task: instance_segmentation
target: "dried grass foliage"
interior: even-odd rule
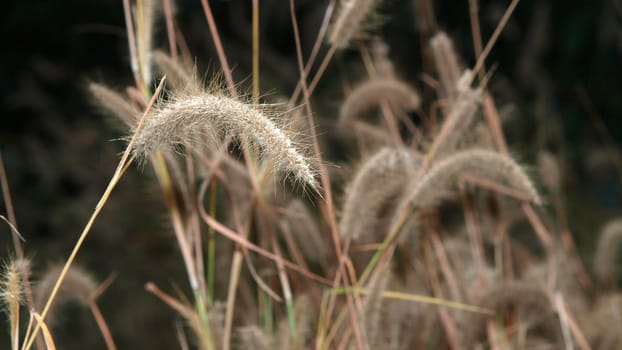
[[[618,276],[617,251],[622,239],[622,221],[614,220],[602,230],[594,260],[594,275],[608,290],[606,295],[581,283],[580,260],[564,245],[561,233],[552,231],[545,211],[531,208],[545,202],[522,166],[504,149],[505,139],[493,125],[500,117],[486,107],[487,86],[472,84],[473,73],[462,68],[457,50],[446,33],[436,32],[428,43],[437,73],[435,95],[424,101],[415,89],[403,80],[388,56],[388,47],[379,38],[370,44],[376,73],[351,91],[331,120],[342,131],[357,133],[361,155],[372,149],[344,184],[331,176],[315,138],[316,156],[309,156],[299,140],[314,127],[311,87],[305,85],[305,108],[279,113],[259,96],[239,98],[232,83],[225,94],[217,77],[205,84],[177,57],[152,48],[157,2],[137,0],[128,9],[135,24],[128,24],[137,86],[125,95],[97,82],[87,87],[96,105],[125,124],[129,144],[124,159],[148,159],[156,172],[190,283],[169,294],[148,282],[145,289],[177,312],[186,323],[179,332],[180,346],[203,349],[418,349],[576,347],[585,349],[584,338],[595,349],[621,348],[622,340],[611,325],[620,321],[620,297],[615,289]],[[2,297],[10,322],[13,349],[18,349],[21,341],[19,314],[26,295],[33,299],[33,310],[41,312],[59,278],[62,266],[55,266],[40,275],[31,294],[23,285],[30,275],[21,258],[8,263],[1,286]],[[91,308],[110,350],[115,346],[94,301],[101,292],[92,276],[73,265],[64,277],[52,308],[41,316],[53,331],[63,301],[72,299]],[[363,29],[379,0],[347,0],[340,3],[327,38],[332,50],[345,48],[363,36]],[[540,176],[549,193],[559,196],[562,191],[562,172],[553,155],[542,152],[539,157]],[[384,104],[402,116],[406,131],[398,127],[392,132],[362,120]],[[430,34],[436,28],[431,1],[417,1],[420,30]],[[169,82],[164,94],[151,96],[152,64]],[[284,175],[313,190],[313,196],[300,196],[274,174]],[[535,243],[525,244],[523,237],[513,237],[514,225],[523,220]],[[432,121],[430,104],[441,105],[441,115]],[[213,19],[206,0],[203,4],[210,27]],[[537,237],[551,237],[549,244],[538,245]],[[563,309],[554,297],[561,295],[568,306]],[[239,140],[239,147],[231,153],[231,140]],[[131,161],[119,165],[118,175],[128,167]]]

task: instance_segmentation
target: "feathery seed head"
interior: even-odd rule
[[[446,118],[450,118],[448,121],[447,131],[442,143],[438,146],[437,153],[440,155],[453,153],[457,147],[465,138],[465,136],[471,133],[472,125],[479,107],[482,95],[482,89],[475,89],[465,88],[460,91],[451,105],[447,110],[448,112]]]
[[[534,186],[528,177],[518,164],[511,158],[498,152],[479,149],[470,149],[458,152],[436,163],[420,181],[414,182],[409,197],[416,206],[426,207],[434,204],[436,198],[435,194],[446,190],[459,174],[466,172],[487,177],[499,181],[505,181],[514,187],[520,190],[533,202],[537,204],[542,203]]]
[[[382,101],[386,100],[393,106],[405,111],[409,111],[418,109],[420,105],[420,99],[419,95],[412,87],[405,83],[393,78],[379,78],[366,81],[359,85],[350,93],[342,104],[340,111],[339,123],[341,127],[349,127],[361,114],[369,109],[379,105]]]
[[[23,288],[22,290],[23,279],[29,275],[30,271],[30,261],[26,259],[11,260],[4,268],[2,279],[0,286],[0,296],[4,305],[8,309],[10,313],[18,307],[22,300]]]
[[[265,106],[246,104],[226,96],[207,93],[201,93],[192,95],[180,94],[160,103],[145,122],[144,127],[137,136],[134,151],[137,156],[144,158],[149,154],[160,149],[173,149],[186,143],[203,142],[202,138],[215,138],[222,134],[232,134],[240,138],[247,139],[258,144],[262,150],[262,154],[273,159],[278,170],[292,174],[295,179],[317,190],[318,184],[315,178],[315,173],[307,158],[295,147],[294,142],[283,129],[278,127],[276,123],[268,117]]]
[[[92,82],[87,86],[95,104],[105,112],[111,116],[117,118],[130,128],[134,128],[138,122],[139,118],[139,114],[121,93],[115,91],[104,85]]]
[[[616,282],[616,257],[620,249],[622,241],[622,218],[618,218],[608,222],[603,228],[598,239],[597,247],[594,256],[594,271],[597,278],[601,283],[610,286]]]
[[[97,288],[97,284],[92,276],[80,267],[74,265],[68,271],[56,297],[56,301],[50,309],[46,318],[46,323],[51,324],[56,321],[55,306],[63,302],[71,300],[77,301],[82,305],[88,305],[93,294]],[[59,276],[63,267],[62,265],[56,265],[49,268],[44,274],[33,290],[35,306],[37,310],[42,310],[46,301],[50,295]]]
[[[448,97],[451,103],[457,96],[457,90],[462,71],[459,64],[458,57],[454,48],[451,40],[446,33],[441,31],[431,38],[430,44],[437,70],[440,76],[441,83],[444,94]]]
[[[422,178],[413,178],[407,186],[395,213],[392,225],[397,225],[399,216],[403,209],[412,206],[419,210],[435,206],[461,173],[468,173],[489,178],[498,181],[504,181],[524,193],[529,200],[537,204],[541,203],[540,197],[529,178],[517,163],[509,157],[494,151],[478,149],[471,149],[458,152],[439,161],[432,166]]]
[[[373,237],[373,232],[378,229],[377,224],[382,219],[380,213],[384,207],[392,205],[391,200],[398,196],[416,166],[416,162],[412,155],[406,150],[400,149],[382,148],[363,163],[348,186],[343,206],[340,224],[340,229],[342,237],[350,237],[355,240],[364,239],[371,242],[379,237]]]
[[[167,77],[167,83],[170,84],[174,91],[185,91],[189,93],[200,92],[201,88],[201,85],[196,76],[196,72],[191,72],[180,62],[175,60],[161,50],[157,50],[154,55],[154,62],[158,70]]]
[[[30,264],[28,260],[24,259],[12,260],[5,268],[3,272],[2,281],[0,281],[0,294],[1,302],[6,309],[10,323],[11,340],[13,349],[17,349],[19,345],[19,324],[20,304],[22,300],[23,289],[22,288],[23,283],[27,280],[30,272]]]
[[[562,178],[558,162],[553,154],[547,151],[541,151],[538,155],[538,168],[540,176],[545,186],[553,193],[559,193],[561,188],[561,184]]]
[[[380,37],[375,37],[372,43],[372,52],[374,60],[375,65],[379,76],[385,78],[390,78],[395,76],[395,71],[392,63],[389,58],[389,47]]]
[[[347,47],[350,41],[358,36],[360,36],[364,29],[364,22],[374,10],[380,1],[378,0],[344,0],[342,2],[335,21],[334,21],[327,41],[338,49],[343,49]]]

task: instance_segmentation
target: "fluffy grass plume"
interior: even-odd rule
[[[560,193],[562,181],[562,177],[559,165],[557,160],[555,156],[550,152],[545,150],[538,153],[538,170],[543,183],[551,193],[556,194]]]
[[[430,45],[436,67],[439,74],[442,88],[450,103],[456,99],[458,92],[458,82],[462,74],[457,55],[452,42],[445,32],[441,31],[431,38]]]
[[[424,209],[436,205],[443,197],[461,173],[467,173],[492,179],[498,181],[504,181],[523,193],[530,201],[540,205],[541,200],[533,184],[521,167],[510,157],[494,151],[478,149],[470,149],[460,151],[434,164],[422,178],[412,178],[406,188],[397,208],[396,214],[393,219],[393,225],[397,225],[401,210],[412,205],[416,209]]]
[[[510,157],[494,151],[478,149],[468,149],[456,153],[434,164],[422,179],[414,179],[405,193],[403,201],[407,203],[412,203],[417,207],[423,208],[433,206],[440,199],[439,194],[444,193],[448,189],[461,173],[467,173],[488,178],[493,180],[506,182],[523,193],[530,201],[539,204],[541,200],[533,184],[521,167]]]
[[[472,125],[475,119],[482,95],[481,89],[473,89],[467,88],[461,90],[448,110],[447,118],[449,118],[446,135],[443,139],[443,143],[438,146],[437,154],[449,154],[454,152],[462,142],[469,138],[468,135],[473,135],[474,131]],[[465,76],[470,73],[466,72]]]
[[[23,296],[23,279],[29,275],[30,265],[29,261],[24,259],[13,260],[5,267],[0,285],[0,294],[3,305],[10,321],[10,330],[12,349],[19,349],[19,326],[20,306]]]
[[[294,144],[285,131],[277,126],[267,115],[266,109],[259,105],[250,105],[225,96],[205,92],[196,94],[179,94],[166,101],[162,101],[154,110],[145,123],[144,127],[137,136],[134,151],[137,156],[144,158],[156,150],[171,150],[186,143],[206,142],[201,138],[213,138],[220,133],[228,133],[254,141],[261,147],[263,155],[271,157],[275,162],[277,169],[293,174],[294,178],[314,189],[318,187],[314,172],[307,158],[297,150]]]
[[[365,21],[378,5],[381,0],[346,0],[342,1],[336,18],[332,25],[331,31],[328,37],[328,42],[338,49],[343,49],[347,47],[350,42],[364,31]]]
[[[68,301],[73,300],[84,306],[88,306],[91,298],[97,287],[97,283],[91,275],[81,268],[73,265],[68,271],[56,297],[55,302],[49,310],[46,319],[48,325],[53,324],[58,320],[56,316],[56,310],[59,304]],[[56,265],[49,268],[43,275],[33,290],[35,306],[38,310],[42,310],[46,302],[50,295],[63,267],[62,265]]]
[[[174,59],[162,51],[160,50],[156,50],[153,56],[154,62],[158,71],[167,76],[167,82],[174,90],[191,91],[195,92],[200,90],[200,84],[195,74],[191,72],[180,62]]]
[[[417,110],[420,105],[420,96],[412,87],[405,83],[395,79],[389,78],[380,78],[366,81],[354,88],[341,105],[339,121],[340,126],[345,127],[349,127],[364,112],[376,106],[379,106],[382,101],[388,101],[391,105],[406,111]]]
[[[589,342],[593,349],[602,350],[612,350],[622,348],[622,332],[620,332],[620,325],[622,318],[622,294],[616,293],[614,294],[601,296],[593,307],[592,312],[586,317],[582,319],[582,325]]]
[[[92,82],[88,84],[88,89],[92,97],[93,101],[103,112],[112,117],[117,118],[130,128],[134,128],[138,122],[139,114],[123,95],[104,85]]]
[[[395,76],[395,70],[393,65],[389,58],[389,48],[385,41],[378,37],[373,40],[371,49],[374,61],[378,76],[385,78],[391,78]]]
[[[354,176],[347,188],[340,221],[340,232],[343,237],[355,240],[365,238],[369,241],[375,229],[379,229],[377,224],[381,220],[380,213],[390,200],[395,199],[403,189],[414,168],[414,159],[407,150],[387,148],[382,148],[364,162]]]
[[[600,282],[607,285],[611,285],[615,283],[617,278],[616,273],[620,270],[616,268],[616,257],[622,242],[622,218],[617,218],[607,223],[603,228],[599,237],[595,254],[594,255],[594,273]]]

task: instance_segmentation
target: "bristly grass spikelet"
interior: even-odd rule
[[[622,218],[617,218],[607,223],[602,230],[598,239],[597,247],[594,256],[594,272],[599,281],[606,285],[612,286],[616,281],[616,272],[619,271],[616,267],[616,257],[622,245]]]
[[[363,239],[369,241],[375,229],[380,229],[377,224],[381,218],[380,211],[386,206],[387,202],[398,197],[410,177],[414,172],[415,162],[409,151],[405,150],[386,148],[382,148],[362,164],[347,187],[340,223],[340,231],[343,238],[349,237],[354,240]]]
[[[398,225],[400,214],[403,209],[411,206],[417,210],[428,208],[437,204],[444,196],[460,174],[465,173],[489,178],[493,180],[506,182],[515,188],[523,192],[530,201],[537,204],[541,203],[540,197],[531,181],[521,167],[510,157],[494,151],[479,149],[468,149],[456,153],[441,160],[434,164],[422,178],[413,178],[407,186],[403,196],[398,204],[396,214],[393,219],[393,225]]]
[[[221,94],[214,94],[205,92],[194,94],[187,94],[180,92],[165,101],[161,101],[146,121],[143,130],[137,135],[134,152],[137,156],[143,159],[156,150],[172,150],[187,143],[191,144],[205,142],[202,138],[213,138],[224,133],[230,134],[253,141],[261,147],[262,154],[271,157],[275,162],[276,169],[293,175],[296,180],[314,189],[318,189],[318,184],[315,178],[315,173],[308,159],[295,147],[294,143],[284,130],[268,117],[268,106],[256,104],[247,104]]]
[[[443,141],[438,147],[436,153],[438,155],[453,153],[462,140],[471,132],[473,122],[475,119],[483,92],[479,89],[474,89],[466,88],[460,92],[448,110],[449,112],[446,118],[449,118],[446,128],[446,135],[443,139]],[[469,75],[468,71],[465,75]]]
[[[538,153],[538,168],[540,177],[543,183],[549,191],[553,194],[559,194],[561,190],[562,184],[562,176],[558,162],[555,156],[550,152],[545,150]]]
[[[79,267],[74,266],[69,269],[56,297],[56,301],[50,309],[46,318],[46,323],[49,325],[53,324],[57,319],[55,311],[59,304],[70,300],[74,300],[85,306],[89,305],[90,299],[97,288],[97,284],[91,275]],[[49,268],[42,276],[33,290],[35,306],[38,310],[42,310],[47,300],[51,293],[56,281],[62,270],[63,265],[57,265]]]
[[[457,176],[462,173],[468,173],[489,178],[498,181],[504,181],[524,193],[529,200],[537,204],[541,203],[540,197],[531,181],[521,167],[510,157],[494,151],[479,149],[468,149],[456,153],[436,163],[421,180],[415,180],[412,185],[406,193],[409,202],[421,207],[428,207],[434,205],[438,198],[437,194],[444,192],[457,180]]]
[[[328,42],[336,48],[343,49],[347,47],[350,42],[364,30],[364,23],[369,16],[374,10],[381,0],[343,0],[341,5],[328,37]]]
[[[25,259],[17,259],[9,262],[2,273],[2,281],[0,281],[0,296],[2,305],[7,313],[10,321],[10,329],[12,348],[15,350],[19,348],[19,323],[20,307],[23,297],[23,285],[24,279],[29,275],[30,267],[30,262]]]
[[[200,91],[200,84],[196,76],[196,73],[191,72],[180,62],[174,59],[162,51],[158,50],[153,54],[154,62],[159,72],[166,75],[168,84],[172,87],[174,91],[185,91],[189,93],[198,92]]]
[[[381,102],[386,100],[390,105],[398,108],[404,111],[410,111],[418,109],[420,105],[420,98],[418,93],[409,85],[396,79],[388,78],[369,79],[355,87],[342,104],[340,110],[339,125],[342,127],[348,127],[357,120],[361,114],[369,109],[380,105]]]
[[[454,102],[458,93],[458,82],[462,74],[462,70],[459,65],[458,56],[451,40],[446,33],[441,31],[431,38],[430,43],[431,50],[433,55],[437,71],[439,73],[442,89],[448,99],[450,104]]]
[[[122,121],[127,126],[130,128],[136,127],[140,115],[122,94],[102,84],[91,82],[88,86],[89,91],[95,104],[107,114]]]

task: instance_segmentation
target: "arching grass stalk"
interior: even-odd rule
[[[137,134],[139,133],[143,126],[147,116],[160,93],[167,77],[163,77],[142,116],[139,122],[135,132],[130,141],[107,187],[95,208],[89,220],[85,226],[69,257],[68,258],[41,314],[41,321],[38,322],[26,344],[25,350],[29,350],[32,346],[36,337],[41,329],[41,325],[50,309],[53,302],[66,275],[82,245],[89,233],[95,220],[103,208],[105,204],[126,170],[134,159],[130,154],[136,139]]]

